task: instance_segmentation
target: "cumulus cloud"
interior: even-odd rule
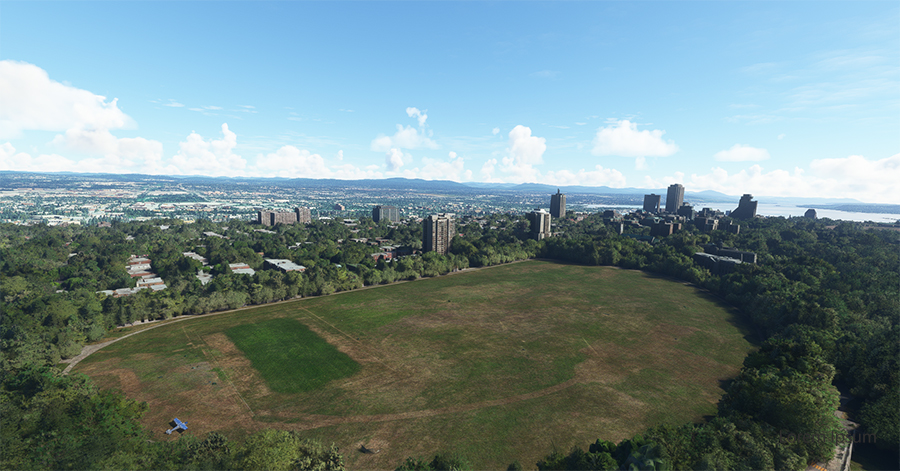
[[[597,156],[605,156],[610,155],[636,158],[636,164],[639,169],[645,166],[645,157],[662,157],[669,156],[677,152],[679,148],[672,140],[666,141],[662,138],[666,131],[658,130],[648,130],[638,131],[637,124],[626,120],[620,120],[608,126],[599,128],[593,142],[594,146],[591,152]]]
[[[21,136],[23,130],[63,131],[74,128],[85,129],[118,129],[135,126],[133,120],[118,108],[116,99],[109,101],[105,97],[51,80],[46,71],[32,64],[4,59],[0,65],[0,138],[13,138]]]
[[[464,160],[455,152],[450,151],[448,155],[449,160],[443,160],[427,158],[422,159],[423,166],[419,169],[415,169],[412,173],[416,178],[420,178],[428,180],[451,180],[456,181],[471,180],[472,172],[464,168]]]
[[[900,179],[900,154],[878,160],[870,160],[860,155],[852,155],[845,158],[819,159],[810,162],[808,171],[796,166],[793,170],[778,169],[768,170],[757,164],[732,174],[720,167],[713,167],[708,174],[693,174],[684,181],[685,186],[698,190],[713,190],[725,193],[735,193],[735,188],[741,189],[737,192],[766,196],[805,197],[838,197],[852,198],[871,203],[897,203],[897,183]]]
[[[831,194],[839,194],[862,195],[857,198],[865,201],[889,203],[898,203],[898,191],[900,179],[900,154],[896,154],[890,157],[878,160],[869,160],[859,155],[854,155],[844,158],[822,159],[813,160],[810,164],[810,169],[812,173],[821,178],[840,182],[845,189]]]
[[[626,180],[624,175],[619,170],[605,168],[597,164],[593,170],[580,169],[577,173],[568,170],[550,171],[543,177],[542,182],[549,184],[562,186],[567,185],[604,186],[617,188],[624,187]]]
[[[496,127],[492,129],[492,134],[495,135],[499,134],[500,130],[499,127]]]
[[[97,158],[84,159],[76,161],[57,154],[41,154],[36,157],[24,152],[17,152],[10,142],[0,145],[0,170],[26,171],[37,172],[115,172],[119,173],[136,172],[135,163],[118,157],[114,155]]]
[[[416,149],[425,148],[434,149],[439,148],[437,144],[423,133],[412,127],[408,126],[404,128],[402,125],[397,125],[397,132],[392,136],[388,136],[380,135],[373,140],[370,147],[375,151],[387,151],[394,147],[408,149]]]
[[[318,154],[313,154],[306,150],[301,150],[293,146],[288,145],[279,148],[276,152],[257,156],[256,161],[257,172],[262,176],[276,176],[288,178],[327,178],[331,176],[331,172],[327,167],[323,158]]]
[[[76,152],[93,155],[101,155],[113,166],[105,171],[127,171],[145,173],[157,173],[162,171],[161,163],[163,156],[163,148],[162,143],[141,137],[131,138],[118,138],[105,129],[95,129],[91,130],[78,128],[68,129],[64,134],[58,135],[51,141],[53,145]]]
[[[546,139],[532,135],[531,128],[522,125],[518,125],[510,131],[508,145],[505,156],[501,160],[501,171],[506,175],[505,179],[518,183],[525,182],[534,182],[539,180],[541,173],[533,166],[543,163],[543,155],[546,150]],[[482,168],[482,175],[488,169]],[[493,170],[491,167],[490,171],[492,179]]]
[[[409,117],[416,117],[418,121],[418,126],[423,127],[427,119],[427,110],[421,111],[414,107],[409,107],[405,110]]]
[[[11,144],[8,142],[0,146],[0,170],[45,172],[50,171],[85,171],[84,169],[80,169],[78,163],[56,154],[43,154],[34,159],[30,154],[23,152],[17,152]]]
[[[546,149],[546,139],[533,136],[530,128],[522,125],[517,125],[509,134],[509,146],[508,150],[510,157],[514,160],[516,164],[527,164],[531,165],[543,163],[542,157]]]
[[[766,149],[756,148],[746,145],[736,144],[729,149],[720,151],[714,155],[715,160],[720,161],[732,162],[757,161],[767,160],[771,157]]]
[[[439,147],[430,137],[426,132],[424,126],[428,115],[414,107],[411,107],[406,110],[409,117],[416,117],[421,128],[417,129],[410,126],[397,125],[397,130],[393,136],[388,136],[381,134],[374,139],[369,146],[372,151],[389,152],[391,148],[412,149],[418,149],[422,148],[435,149]]]
[[[497,159],[488,159],[483,165],[480,171],[480,174],[483,181],[488,182],[503,182],[500,180],[496,180],[494,176],[495,168],[498,163]]]
[[[232,152],[237,144],[237,135],[229,129],[226,122],[221,126],[223,138],[218,140],[204,140],[202,136],[193,131],[185,141],[179,143],[179,151],[170,161],[178,173],[187,175],[234,176],[243,175],[246,164],[246,160]]]
[[[387,153],[385,159],[385,164],[388,171],[395,172],[399,170],[404,164],[403,158],[405,154],[399,149],[395,148],[391,148]]]

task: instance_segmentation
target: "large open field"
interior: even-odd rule
[[[79,364],[74,371],[89,374],[103,387],[118,388],[152,406],[143,423],[163,439],[173,439],[162,433],[173,416],[189,422],[190,434],[221,430],[233,438],[263,426],[294,430],[340,447],[349,468],[392,469],[406,456],[426,456],[442,450],[461,453],[480,468],[497,468],[517,459],[529,468],[554,447],[564,450],[602,438],[617,441],[660,422],[681,423],[713,414],[722,392],[721,382],[735,375],[751,345],[734,312],[696,288],[640,272],[533,261],[480,270],[468,273],[255,308],[164,325],[105,347]],[[380,452],[366,455],[358,451],[360,444]]]

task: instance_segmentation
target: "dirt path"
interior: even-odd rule
[[[127,334],[121,337],[103,342],[84,346],[80,354],[72,358],[61,360],[61,363],[67,363],[68,365],[62,372],[63,376],[69,374],[76,365],[83,360],[100,349],[129,337],[145,332],[152,329],[177,322],[193,319],[205,318],[212,316],[226,314],[259,307],[298,301],[302,299],[314,298],[319,296],[311,296],[303,298],[297,298],[269,303],[262,305],[248,306],[236,309],[198,315],[188,315],[182,316],[166,321],[149,321],[139,325],[145,325],[151,323],[157,324],[132,333]],[[329,295],[331,296],[405,283],[413,282],[430,278],[419,278],[415,280],[405,280],[383,285],[375,285],[365,286],[361,288],[336,293]],[[487,269],[523,262],[529,260],[519,260],[504,264],[500,264],[487,267],[468,268],[449,273],[441,276],[446,276],[460,274],[478,270]]]

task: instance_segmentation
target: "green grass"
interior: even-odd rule
[[[117,387],[152,405],[144,423],[164,422],[190,409],[193,433],[222,430],[234,437],[263,426],[299,430],[306,436],[339,445],[349,468],[392,469],[406,456],[427,456],[439,451],[463,453],[480,469],[504,467],[516,458],[528,467],[549,451],[587,445],[598,438],[619,441],[658,423],[684,423],[714,413],[722,382],[735,376],[752,344],[735,311],[699,289],[643,272],[545,262],[524,262],[461,274],[252,308],[165,325],[104,348],[75,367],[107,387]],[[370,456],[354,452],[359,443],[375,444],[383,452]]]
[[[247,357],[272,390],[279,393],[299,393],[314,390],[333,380],[348,377],[359,371],[360,365],[294,319],[279,318],[258,323],[242,325],[230,328],[224,332]]]

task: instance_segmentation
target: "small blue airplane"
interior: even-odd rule
[[[188,429],[187,422],[183,422],[177,418],[176,419],[175,417],[174,422],[176,426],[173,428],[166,431],[166,434],[170,434],[174,431],[185,431]]]

